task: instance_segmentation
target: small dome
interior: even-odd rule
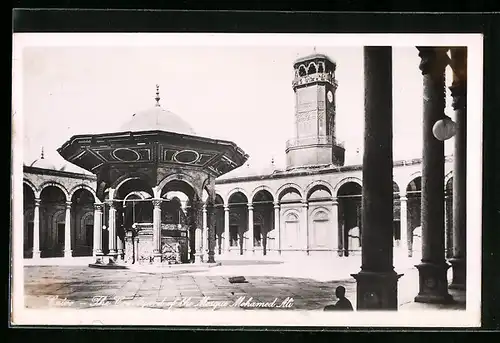
[[[28,166],[44,169],[57,170],[56,166],[52,162],[47,159],[43,158],[40,158],[35,160]]]
[[[159,106],[156,106],[150,109],[140,112],[133,115],[132,119],[120,127],[120,131],[151,131],[155,130],[171,132],[190,135],[197,135],[190,125],[179,116],[169,111],[165,110]]]

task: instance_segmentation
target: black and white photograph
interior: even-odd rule
[[[18,33],[13,37],[13,120],[12,323],[35,325],[209,325],[321,326],[474,327],[480,326],[481,286],[482,35],[468,34],[222,34]]]

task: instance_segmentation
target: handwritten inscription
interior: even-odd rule
[[[111,297],[103,295],[101,296],[95,296],[90,299],[77,301],[58,297],[60,296],[48,296],[48,303],[50,307],[90,307],[95,308],[99,307],[118,306],[148,308],[157,308],[169,310],[177,308],[207,309],[214,310],[223,308],[272,309],[289,309],[294,307],[294,300],[291,296],[283,299],[276,298],[264,301],[249,297],[242,296],[232,300],[219,300],[208,297],[197,298],[191,297],[184,297],[172,299],[167,297],[157,300],[153,300],[130,297],[118,296]]]

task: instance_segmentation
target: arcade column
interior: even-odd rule
[[[161,236],[161,207],[162,199],[154,199],[152,203],[153,203],[153,259],[154,263],[162,263]]]
[[[229,216],[229,207],[228,205],[224,205],[224,250],[227,252],[229,252],[230,246],[230,235]]]
[[[309,236],[308,229],[309,231],[308,224],[308,204],[306,201],[302,201],[301,204],[301,212],[300,227],[300,231],[302,235],[301,241],[302,241],[305,252],[307,256],[309,253]]]
[[[254,222],[253,207],[251,203],[249,203],[248,206],[248,231],[245,249],[253,254],[254,252]]]
[[[447,48],[425,47],[418,47],[421,62],[419,67],[422,72],[424,93],[423,110],[423,147],[422,170],[421,212],[422,242],[422,256],[421,263],[416,266],[419,272],[419,293],[415,298],[415,302],[430,303],[446,303],[451,302],[452,298],[448,292],[447,277],[447,271],[449,267],[445,260],[445,234],[444,225],[445,221],[444,194],[444,142],[437,139],[433,133],[433,127],[436,122],[444,118],[445,98],[445,69],[448,63]]]
[[[343,252],[339,248],[339,239],[338,241],[339,235],[338,214],[339,209],[338,208],[338,200],[335,196],[332,199],[332,219],[333,229],[332,244],[334,251],[335,255],[341,256]]]
[[[274,202],[274,222],[275,238],[275,248],[279,255],[280,253],[281,255],[281,244],[280,215],[280,206],[278,202]]]
[[[452,105],[455,112],[456,131],[455,136],[454,159],[453,190],[453,256],[449,261],[452,266],[452,282],[449,287],[456,289],[466,289],[466,125],[467,77],[467,47],[451,48],[450,52],[454,71],[452,85],[450,88],[453,99]]]
[[[64,256],[65,258],[70,257],[72,257],[71,242],[71,208],[72,202],[67,200],[66,204],[65,221],[65,239],[64,252]]]
[[[402,251],[405,257],[410,257],[409,241],[408,236],[408,218],[407,203],[408,199],[405,192],[400,192],[400,196],[399,200],[400,202],[400,240],[401,244],[400,248]]]
[[[397,283],[400,276],[393,269],[393,162],[392,139],[393,135],[392,122],[393,111],[392,106],[392,48],[387,46],[366,46],[364,50],[365,94],[365,121],[363,167],[362,222],[362,263],[360,273],[351,275],[357,280],[357,310],[397,310],[398,306]]]
[[[35,198],[34,216],[33,225],[33,259],[38,259],[41,257],[40,246],[40,211],[41,199],[37,198]]]
[[[109,207],[108,216],[108,244],[109,250],[108,254],[109,258],[109,264],[113,264],[116,262],[117,252],[116,224],[116,205],[111,198],[108,202]]]
[[[102,248],[102,206],[104,206],[100,203],[94,203],[94,224],[93,228],[94,232],[94,244],[93,255],[96,260],[96,263],[101,263],[102,253],[103,255]]]
[[[203,222],[202,203],[198,200],[194,200],[192,203],[192,211],[194,231],[194,248],[192,252],[194,255],[194,259],[195,263],[201,263],[203,256],[202,230]]]

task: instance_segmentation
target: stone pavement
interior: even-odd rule
[[[151,268],[120,270],[93,269],[86,266],[65,265],[31,266],[24,266],[25,288],[25,307],[30,308],[66,307],[77,308],[114,308],[131,307],[162,308],[203,307],[211,309],[252,309],[279,305],[283,303],[283,308],[306,310],[322,310],[324,306],[335,302],[335,288],[339,285],[346,287],[346,295],[356,307],[356,283],[349,273],[356,273],[359,269],[359,258],[350,258],[337,261],[337,265],[326,264],[320,261],[306,260],[287,261],[231,260],[221,260],[221,266],[210,268],[194,268],[190,266],[175,268]],[[402,309],[416,310],[426,306],[412,302],[418,291],[418,272],[409,265],[399,267],[405,274],[399,281],[399,302]],[[244,276],[248,282],[233,284],[228,281],[231,276]],[[465,308],[461,305],[447,308]],[[236,303],[240,306],[229,306]]]

